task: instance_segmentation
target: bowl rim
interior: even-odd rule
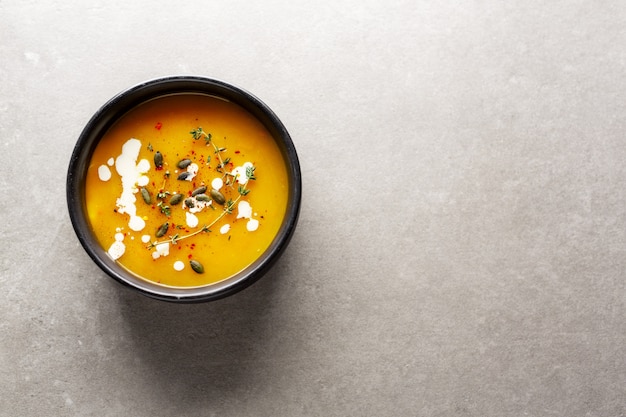
[[[148,297],[169,302],[191,303],[217,300],[243,290],[261,278],[274,264],[282,254],[293,236],[299,217],[302,194],[302,181],[299,159],[290,135],[280,119],[268,106],[253,94],[242,88],[218,79],[194,75],[172,75],[152,79],[136,84],[116,94],[98,109],[89,120],[80,134],[72,152],[66,178],[66,197],[71,223],[81,245],[94,262],[109,276],[125,286],[133,289]],[[197,287],[169,287],[141,278],[127,270],[111,258],[95,238],[86,215],[84,192],[85,174],[95,147],[110,127],[130,110],[149,100],[173,94],[204,94],[219,97],[236,103],[257,118],[270,132],[280,147],[288,172],[289,194],[286,212],[281,227],[268,248],[256,261],[240,272],[220,282]]]

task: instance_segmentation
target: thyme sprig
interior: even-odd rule
[[[160,211],[168,217],[171,215],[171,210],[170,206],[165,204],[164,200],[171,194],[169,191],[165,191],[167,180],[170,176],[170,172],[166,171],[164,175],[164,180],[162,186],[157,194],[157,199],[160,200],[157,204],[157,207],[159,207]]]
[[[210,232],[209,226],[205,225],[200,229],[187,235],[180,236],[178,233],[172,236],[165,240],[161,241],[155,241],[146,246],[147,249],[151,249],[161,244],[166,243],[170,243],[175,244],[179,241],[205,232]]]
[[[204,139],[207,146],[210,145],[212,146],[217,157],[219,161],[219,163],[216,168],[216,171],[226,175],[222,170],[231,161],[230,156],[222,160],[221,153],[226,151],[228,149],[224,147],[219,147],[212,141],[212,137],[211,133],[204,131],[202,127],[198,127],[190,132],[194,140]]]

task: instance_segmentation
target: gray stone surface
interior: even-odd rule
[[[0,271],[0,416],[626,416],[626,111],[626,6],[620,1],[433,2],[429,1],[230,1],[133,1],[81,2],[0,0],[0,130],[2,241]],[[284,257],[265,279],[233,297],[210,304],[182,306],[157,302],[127,291],[106,277],[82,250],[69,223],[64,194],[66,169],[76,138],[97,107],[121,90],[146,79],[169,74],[199,74],[223,79],[252,91],[274,109],[289,129],[299,150],[304,178],[304,197],[300,225]]]

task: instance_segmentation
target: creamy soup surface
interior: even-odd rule
[[[86,203],[89,220],[97,240],[113,259],[139,277],[165,286],[190,287],[209,285],[231,277],[251,264],[268,248],[278,231],[286,211],[288,192],[287,170],[281,152],[267,129],[254,117],[238,105],[216,97],[197,94],[178,94],[155,99],[139,106],[122,117],[104,136],[95,150],[88,169],[86,184]]]

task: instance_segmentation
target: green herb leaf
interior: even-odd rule
[[[201,137],[202,137],[202,128],[200,127],[196,128],[198,129],[193,129],[190,133],[192,136],[195,141]]]
[[[161,212],[162,213],[166,215],[168,217],[171,215],[170,206],[164,204],[163,201],[159,201],[161,202],[157,203],[157,207],[159,207]]]
[[[246,196],[250,191],[250,190],[245,188],[244,186],[240,185],[238,187],[238,193],[243,196]]]
[[[233,212],[235,203],[232,199],[229,199],[226,204],[225,211],[229,214],[231,214]]]
[[[246,169],[246,176],[248,180],[255,180],[256,178],[254,174],[254,172],[256,168],[253,166],[247,166]]]

